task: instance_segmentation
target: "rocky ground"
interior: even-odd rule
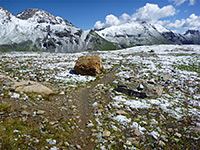
[[[102,52],[93,52],[71,53],[66,54],[60,53],[44,53],[20,52],[0,53],[0,149],[49,149],[53,150],[64,149],[149,149],[198,149],[200,146],[200,61],[200,46],[182,46],[162,45],[160,46],[145,46],[116,51]],[[132,83],[132,79],[137,80],[141,80],[150,83],[154,83],[162,89],[162,96],[145,97],[136,95],[127,95],[117,90],[121,83]],[[99,76],[91,76],[75,75],[73,68],[78,57],[83,55],[98,55],[103,60],[104,70]],[[23,83],[23,81],[29,81],[24,87],[34,84],[41,85],[53,91],[45,94],[34,91],[34,85],[32,91],[19,91],[20,88],[13,83]],[[144,85],[139,85],[142,90]],[[141,90],[137,89],[140,95]]]

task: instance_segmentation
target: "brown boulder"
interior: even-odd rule
[[[76,62],[74,69],[77,74],[86,75],[97,75],[103,70],[103,66],[102,61],[99,56],[81,56],[81,58],[80,56]]]

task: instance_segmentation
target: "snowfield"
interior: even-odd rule
[[[61,91],[69,91],[73,87],[88,86],[92,82],[98,81],[103,75],[98,77],[78,75],[74,72],[73,68],[78,57],[84,55],[99,55],[103,62],[104,68],[108,72],[117,66],[117,69],[113,70],[114,76],[112,82],[100,82],[95,88],[96,92],[94,96],[97,98],[92,100],[92,104],[95,110],[94,115],[96,121],[89,127],[95,132],[91,135],[94,137],[96,148],[103,149],[112,149],[114,144],[119,146],[113,148],[134,149],[148,147],[165,149],[168,145],[177,148],[184,148],[185,139],[192,141],[195,148],[199,147],[200,135],[199,131],[200,129],[200,45],[153,45],[151,46],[140,46],[114,51],[103,51],[72,53],[56,53],[34,52],[20,52],[0,53],[0,74],[4,74],[17,79],[18,81],[31,80],[42,82],[49,82],[56,85],[61,89],[57,93],[64,93]],[[130,77],[134,77],[143,79],[153,81],[163,86],[163,93],[161,97],[156,99],[150,98],[144,98],[130,97],[122,93],[116,91],[115,88],[119,80],[123,80]],[[14,93],[9,97],[17,99],[23,99],[23,93]],[[110,95],[110,101],[107,102],[102,98],[101,91]],[[109,130],[111,134],[107,139],[102,135],[105,130]],[[103,105],[101,109],[98,108],[98,103]],[[7,95],[1,94],[2,99]],[[148,143],[148,139],[153,141]],[[56,147],[51,149],[57,149]]]

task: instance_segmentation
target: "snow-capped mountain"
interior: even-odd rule
[[[197,30],[189,30],[185,32],[184,35],[188,41],[189,43],[196,44],[200,44],[200,32]]]
[[[107,40],[115,43],[119,43],[122,47],[128,47],[136,45],[157,44],[200,44],[200,32],[198,31],[194,31],[190,30],[183,35],[178,33],[175,33],[159,24],[155,24],[153,25],[149,23],[142,21],[134,21],[115,26],[113,26],[103,29],[96,31],[98,34]]]
[[[141,45],[150,44],[166,44],[171,43],[171,42],[164,38],[164,36],[152,25],[148,23],[143,21],[143,22],[139,21],[137,22],[134,21],[130,22],[116,26],[112,26],[95,32],[99,33],[98,34],[107,40],[116,43],[118,43],[125,46]]]
[[[104,29],[98,30],[83,31],[67,21],[62,18],[51,14],[45,11],[37,9],[28,9],[20,13],[16,16],[11,13],[0,6],[0,51],[5,50],[5,51],[14,50],[27,50],[40,51],[63,52],[74,52],[86,50],[109,50],[122,48],[129,47],[137,45],[166,44],[200,44],[200,35],[199,31],[190,30],[183,35],[175,33],[170,30],[165,28],[162,26],[157,24],[155,25],[142,21],[133,21],[116,26],[112,26]]]
[[[67,21],[60,17],[56,17],[49,13],[42,10],[36,9],[28,9],[21,13],[15,16],[8,11],[0,7],[0,46],[1,50],[36,50],[58,52],[73,52],[86,50],[91,49],[98,49],[102,47],[100,44],[109,45],[111,49],[115,49],[115,45],[103,39],[96,34],[89,31],[84,31],[76,27]]]
[[[19,13],[17,16],[17,18],[24,20],[28,20],[28,22],[33,23],[46,23],[54,25],[57,24],[61,24],[65,25],[74,26],[68,22],[69,21],[63,19],[60,17],[56,16],[56,17],[49,13],[45,11],[38,9],[28,9],[23,12]]]

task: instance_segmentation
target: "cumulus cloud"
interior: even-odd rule
[[[127,22],[136,20],[137,21],[145,21],[153,23],[157,22],[158,20],[159,19],[167,17],[172,16],[176,13],[176,9],[171,5],[165,6],[161,8],[156,4],[152,4],[148,3],[143,7],[139,8],[136,12],[137,13],[132,14],[131,16],[125,13],[120,16],[119,18],[111,14],[106,16],[105,21],[106,22],[97,21],[94,26],[95,29],[99,29],[108,27],[113,26],[119,25]]]
[[[119,18],[121,23],[126,23],[127,22],[132,18],[127,14],[126,13],[122,14]]]
[[[182,4],[187,1],[189,1],[189,5],[194,5],[195,4],[195,0],[168,0],[175,3],[174,4],[178,6]]]
[[[200,16],[194,15],[196,14],[192,14],[186,19],[176,20],[175,22],[167,24],[166,27],[170,28],[179,29],[191,29],[200,30]]]
[[[120,24],[120,20],[115,16],[111,14],[109,15],[107,15],[105,19],[105,22],[103,23],[100,22],[102,21],[97,21],[94,26],[95,30],[96,29],[104,28],[116,25],[119,25]]]
[[[146,21],[151,22],[156,22],[158,19],[163,18],[170,16],[171,16],[175,15],[176,11],[176,9],[171,5],[165,6],[161,8],[158,8],[160,7],[156,4],[153,4],[147,3],[145,6],[138,9],[137,12],[132,15],[132,20]]]

